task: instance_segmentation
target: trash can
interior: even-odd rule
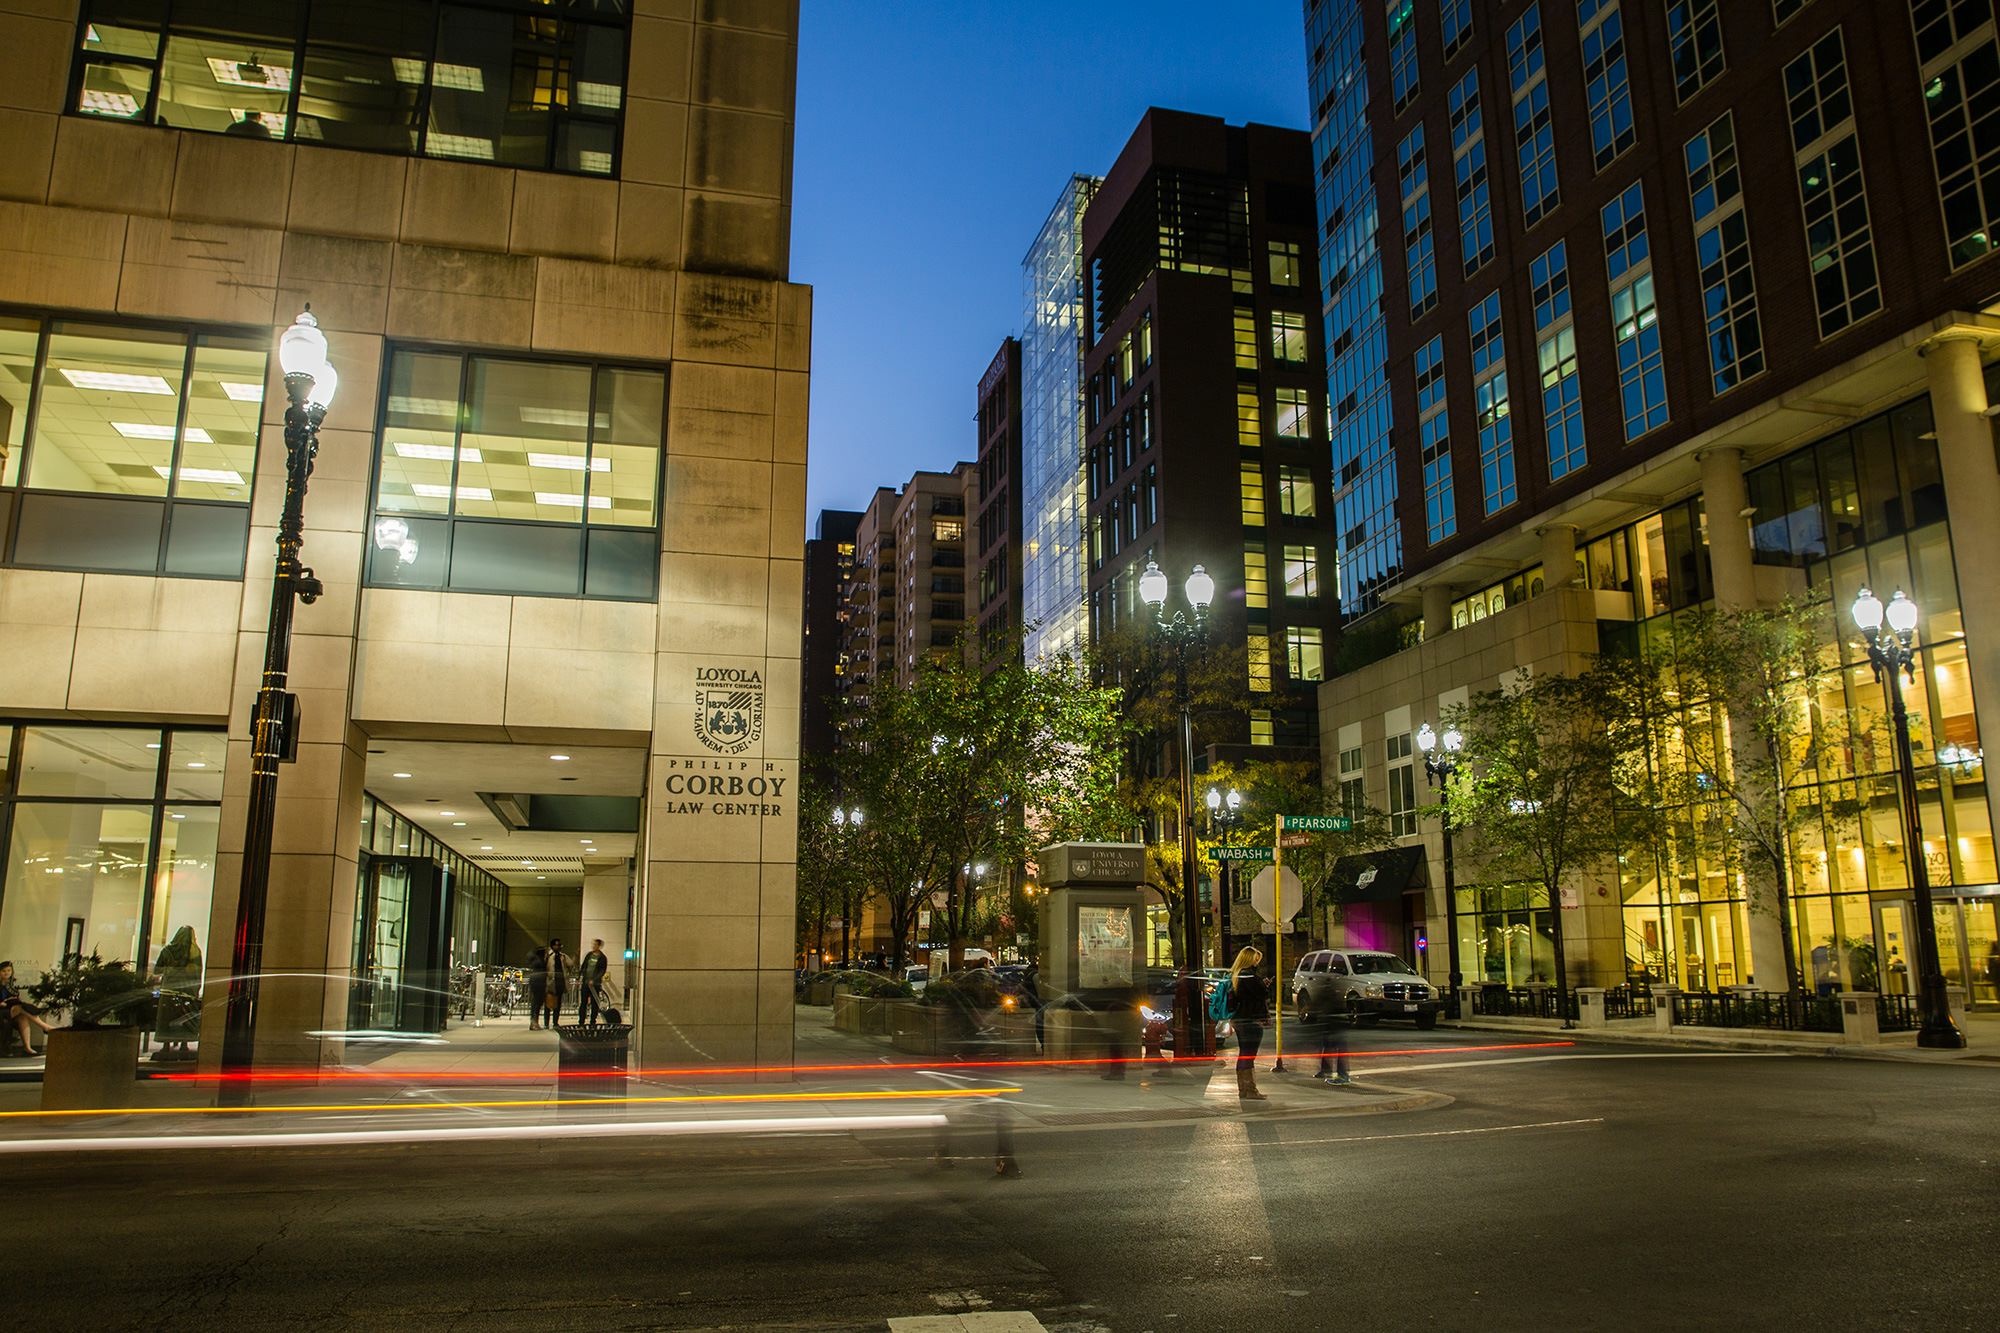
[[[626,1080],[631,1024],[559,1025],[558,1097],[565,1100],[622,1099],[626,1094]]]

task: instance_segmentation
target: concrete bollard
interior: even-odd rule
[[[1877,994],[1872,992],[1841,992],[1840,997],[1844,1043],[1849,1044],[1880,1044],[1881,1038],[1877,1014]]]
[[[1602,1028],[1608,1026],[1608,1017],[1605,1007],[1606,989],[1601,987],[1577,987],[1576,991],[1578,1010],[1578,1026],[1585,1028]]]
[[[1652,994],[1655,1006],[1654,1023],[1653,1031],[1660,1033],[1671,1032],[1672,1026],[1673,1000],[1679,992],[1678,988],[1670,986],[1654,987]]]

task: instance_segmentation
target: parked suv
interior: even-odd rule
[[[1401,958],[1386,952],[1342,949],[1313,951],[1301,957],[1292,980],[1292,999],[1301,1020],[1342,1013],[1352,1021],[1375,1021],[1385,1016],[1411,1018],[1421,1030],[1435,1027],[1442,1004],[1441,995]]]

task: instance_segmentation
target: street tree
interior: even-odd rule
[[[962,964],[965,944],[985,917],[977,867],[1014,865],[1045,840],[1102,836],[1117,825],[1114,800],[1123,725],[1114,691],[1092,684],[1074,663],[1058,658],[1030,666],[1009,662],[986,671],[952,654],[921,662],[908,687],[877,686],[852,716],[843,771],[850,796],[868,812],[855,852],[888,909],[896,962],[900,966],[922,912],[936,908],[944,926],[952,966]]]
[[[1660,674],[1647,711],[1661,798],[1691,839],[1693,849],[1743,879],[1752,928],[1752,958],[1761,971],[1774,944],[1782,956],[1785,988],[1796,1005],[1804,990],[1791,919],[1791,868],[1798,836],[1824,814],[1824,803],[1798,800],[1794,790],[1817,778],[1828,743],[1820,708],[1820,676],[1829,666],[1831,628],[1826,604],[1795,598],[1769,609],[1694,609],[1677,617],[1653,654]]]
[[[1558,1014],[1568,1023],[1570,980],[1565,959],[1562,894],[1575,875],[1614,858],[1634,841],[1646,838],[1649,813],[1657,808],[1646,763],[1643,711],[1632,704],[1635,681],[1643,686],[1643,672],[1629,659],[1604,657],[1576,675],[1522,673],[1504,689],[1480,693],[1445,716],[1466,737],[1462,760],[1449,792],[1455,831],[1490,883],[1525,882],[1542,891],[1548,901]]]

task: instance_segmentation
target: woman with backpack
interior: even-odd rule
[[[1262,953],[1254,947],[1244,946],[1236,957],[1229,976],[1230,1013],[1238,1046],[1236,1077],[1240,1101],[1268,1100],[1257,1088],[1255,1080],[1255,1060],[1260,1048],[1264,1027],[1270,1016],[1269,987],[1257,969],[1262,961]]]

